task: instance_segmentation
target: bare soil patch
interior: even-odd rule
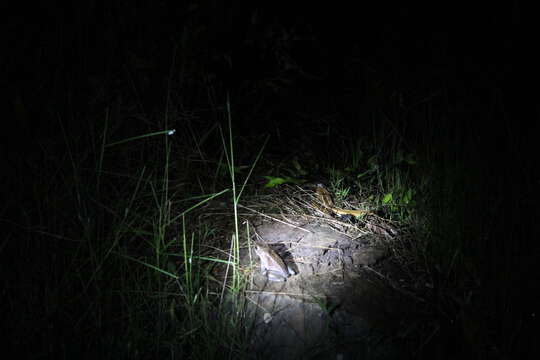
[[[253,326],[253,353],[255,358],[277,358],[284,359],[303,358],[382,359],[403,358],[402,349],[394,333],[400,324],[407,319],[412,310],[413,301],[394,287],[386,285],[377,269],[390,269],[389,238],[371,233],[351,235],[323,224],[309,223],[302,224],[304,218],[288,223],[266,220],[255,225],[257,241],[266,241],[297,273],[284,282],[271,282],[259,272],[259,260],[255,252],[246,247],[242,252],[241,265],[251,270],[252,280],[247,294],[249,313]]]

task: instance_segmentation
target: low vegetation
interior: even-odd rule
[[[42,101],[36,124],[47,123],[47,133],[33,127],[26,98],[13,94],[16,122],[25,123],[33,137],[25,143],[25,130],[12,133],[15,139],[23,138],[7,159],[3,188],[8,194],[0,214],[5,233],[1,245],[3,326],[12,350],[22,355],[30,351],[33,358],[70,358],[79,354],[102,359],[240,359],[249,357],[250,325],[245,313],[246,272],[239,265],[239,249],[250,239],[249,216],[274,208],[282,187],[325,183],[338,207],[361,203],[400,231],[391,247],[391,256],[401,279],[382,277],[380,281],[397,282],[418,306],[419,315],[412,323],[402,324],[389,337],[408,346],[403,358],[456,359],[473,355],[477,359],[526,358],[539,349],[533,337],[538,303],[533,296],[538,283],[535,267],[538,256],[535,195],[538,191],[536,162],[523,160],[535,145],[525,126],[511,124],[502,99],[494,95],[491,102],[485,100],[494,88],[486,85],[470,105],[451,98],[452,85],[436,84],[416,95],[390,82],[369,61],[357,66],[362,75],[355,95],[363,100],[359,105],[344,92],[337,101],[323,89],[333,74],[332,63],[320,67],[321,79],[310,75],[292,55],[296,38],[318,50],[319,46],[312,33],[282,24],[263,24],[265,36],[256,34],[257,12],[252,16],[253,30],[244,41],[267,67],[265,76],[237,78],[232,70],[220,72],[219,66],[238,70],[247,60],[230,57],[229,49],[218,50],[214,25],[204,23],[204,8],[189,9],[182,37],[174,46],[158,45],[173,55],[157,59],[126,50],[125,59],[111,74],[88,75],[83,65],[73,70],[82,79],[60,82],[60,76],[47,80],[57,92]],[[319,303],[331,315],[334,304]],[[201,41],[205,41],[209,54],[199,51]]]

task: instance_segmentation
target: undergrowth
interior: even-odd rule
[[[241,312],[243,280],[238,268],[239,233],[236,209],[246,183],[263,149],[254,158],[247,177],[238,179],[235,170],[231,121],[226,132],[214,126],[203,136],[169,130],[166,123],[153,125],[160,130],[126,139],[116,139],[108,127],[111,122],[106,112],[102,129],[89,128],[86,132],[95,136],[75,140],[64,132],[62,152],[53,154],[43,151],[43,163],[35,169],[34,194],[29,202],[18,204],[23,215],[15,224],[21,237],[15,245],[11,239],[4,243],[3,256],[9,252],[14,261],[4,262],[18,283],[5,284],[8,315],[7,323],[14,340],[14,350],[36,349],[35,357],[50,356],[66,357],[77,353],[108,358],[141,358],[154,357],[211,359],[227,357],[241,358],[246,350],[246,326]],[[230,178],[214,176],[211,182],[199,179],[212,177],[196,162],[206,160],[199,147],[206,136],[221,138],[223,158]],[[209,222],[199,223],[200,208],[213,199],[230,202],[234,227],[232,235]],[[225,280],[216,278],[215,269],[219,263],[227,268]],[[174,136],[189,141],[173,151]],[[138,154],[145,155],[143,162],[132,159]],[[216,163],[207,167],[215,171],[222,164]],[[60,118],[59,127],[64,128]]]
[[[245,357],[248,351],[249,326],[243,312],[245,279],[238,266],[241,235],[238,207],[241,196],[254,195],[263,185],[263,175],[273,187],[285,182],[306,183],[313,172],[327,181],[337,204],[344,203],[351,194],[366,198],[382,215],[408,234],[393,246],[393,254],[425,315],[415,323],[403,325],[402,333],[410,341],[412,357],[439,358],[473,353],[479,358],[519,353],[519,347],[529,345],[523,334],[530,304],[524,300],[522,309],[515,306],[518,296],[512,292],[516,267],[524,266],[514,256],[522,251],[519,244],[510,244],[496,234],[504,229],[498,223],[520,208],[519,196],[509,198],[496,191],[507,185],[509,175],[485,180],[484,173],[491,170],[478,154],[475,137],[467,137],[459,151],[449,151],[467,130],[456,126],[453,134],[440,134],[433,124],[416,131],[423,136],[415,139],[389,117],[371,124],[372,134],[354,137],[331,133],[324,134],[336,139],[332,152],[325,148],[326,160],[315,152],[279,163],[267,160],[263,169],[257,169],[267,142],[235,136],[230,106],[222,115],[227,117],[227,127],[209,123],[197,126],[168,108],[163,120],[150,123],[147,131],[125,138],[117,138],[108,112],[78,138],[64,128],[64,119],[57,119],[64,141],[55,150],[43,147],[38,165],[29,164],[34,179],[27,198],[13,206],[20,214],[1,247],[4,270],[12,275],[4,284],[6,323],[16,349],[36,348],[35,356],[98,353],[101,358],[175,358],[212,359]],[[206,217],[204,208],[210,202],[225,202],[228,220],[220,221]],[[236,163],[235,145],[245,141],[242,163]],[[523,229],[511,228],[518,236]]]

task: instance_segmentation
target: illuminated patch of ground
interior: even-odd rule
[[[334,359],[341,354],[342,358],[387,359],[399,357],[400,347],[394,331],[407,317],[410,302],[398,291],[384,284],[375,268],[382,267],[389,257],[389,252],[384,239],[377,235],[369,234],[352,238],[329,227],[315,224],[296,226],[278,222],[266,222],[255,227],[259,241],[266,241],[290,265],[298,271],[285,282],[270,282],[259,271],[259,260],[254,251],[245,250],[242,257],[243,265],[252,269],[252,280],[248,294],[249,313],[252,320],[253,350],[258,358],[309,358]]]

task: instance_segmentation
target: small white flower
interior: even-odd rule
[[[169,135],[169,136],[174,134],[176,131],[175,129],[171,129],[173,130],[169,130],[167,135]]]

